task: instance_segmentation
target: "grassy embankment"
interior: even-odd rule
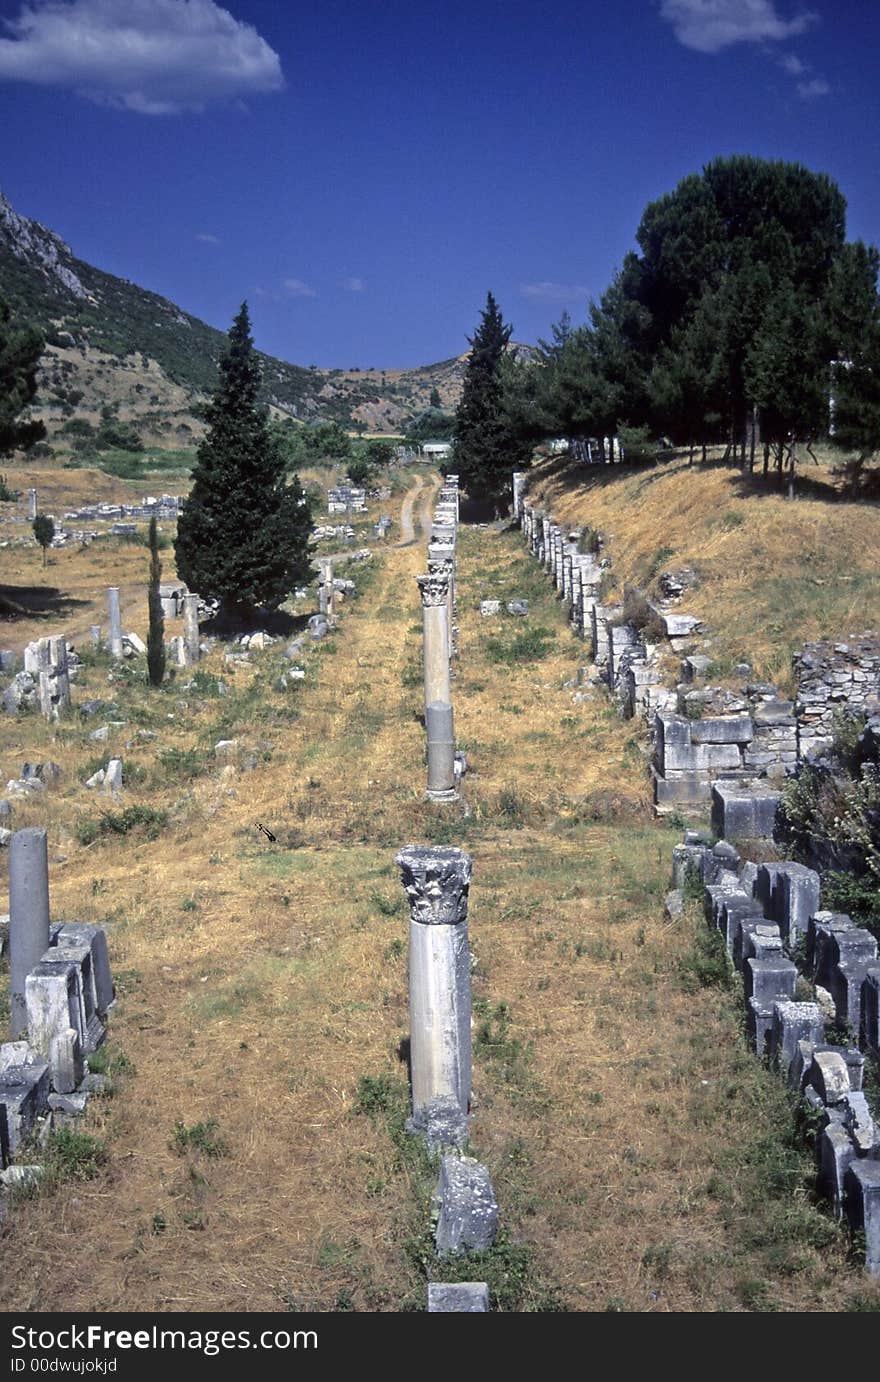
[[[798,497],[792,502],[759,478],[749,479],[739,469],[719,464],[689,467],[685,458],[654,467],[577,467],[562,459],[543,464],[534,471],[528,488],[532,502],[549,510],[559,522],[591,525],[603,534],[612,563],[610,597],[621,596],[624,582],[634,582],[652,590],[661,571],[690,565],[697,575],[697,586],[686,594],[681,607],[705,620],[715,666],[711,677],[721,680],[735,663],[748,660],[756,674],[792,692],[791,656],[806,640],[842,636],[880,626],[880,506],[844,499],[825,467],[803,466],[798,482]]]

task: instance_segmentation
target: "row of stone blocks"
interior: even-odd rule
[[[742,864],[735,849],[725,840],[711,848],[691,833],[673,852],[673,882],[681,888],[692,878],[702,882],[705,917],[720,932],[732,961],[743,977],[748,1032],[756,1050],[801,1094],[816,1118],[820,1187],[839,1218],[846,1215],[853,1230],[865,1232],[867,1270],[880,1276],[880,1134],[862,1089],[865,1058],[860,1048],[825,1043],[825,1020],[829,1016],[876,1056],[880,1055],[880,967],[875,936],[843,915],[820,910],[819,875],[797,863]],[[806,974],[816,986],[817,1002],[796,1002],[798,970],[790,954],[803,955]]]

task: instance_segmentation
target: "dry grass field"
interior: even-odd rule
[[[757,674],[790,689],[791,654],[809,639],[853,633],[880,626],[880,506],[846,500],[831,480],[827,467],[803,466],[798,482],[798,497],[792,502],[759,478],[749,479],[738,468],[720,463],[690,467],[684,458],[652,467],[582,467],[561,459],[545,463],[533,472],[529,484],[530,501],[549,510],[559,522],[590,525],[601,532],[613,563],[611,596],[621,594],[624,581],[650,587],[662,570],[690,565],[697,575],[697,587],[687,593],[683,607],[705,620],[719,679],[736,662],[749,661]]]
[[[282,643],[232,670],[218,647],[188,687],[182,677],[151,691],[138,670],[112,669],[103,654],[90,659],[73,695],[107,702],[100,716],[48,729],[37,716],[0,720],[0,765],[9,779],[24,760],[55,759],[64,773],[40,804],[16,805],[14,824],[48,826],[53,917],[104,923],[119,992],[105,1058],[114,1093],[92,1101],[80,1130],[100,1140],[105,1159],[93,1168],[76,1162],[35,1197],[16,1204],[2,1230],[2,1308],[7,1311],[421,1311],[430,1255],[428,1198],[436,1175],[401,1128],[407,1100],[406,905],[393,857],[404,842],[460,843],[474,858],[470,919],[474,964],[474,1152],[489,1165],[502,1213],[503,1239],[478,1261],[441,1271],[491,1283],[494,1308],[506,1311],[877,1310],[880,1294],[850,1258],[846,1237],[813,1201],[810,1159],[797,1141],[785,1091],[744,1049],[739,1000],[694,914],[670,924],[661,910],[676,832],[651,820],[643,747],[596,690],[572,699],[583,650],[570,636],[560,606],[514,532],[495,527],[462,530],[457,584],[461,652],[453,685],[458,737],[470,761],[462,804],[440,808],[426,804],[417,574],[425,565],[424,541],[378,549],[331,639],[303,650],[304,679],[281,689]],[[58,554],[46,575],[65,601],[58,618],[9,625],[4,643],[95,622],[106,583],[122,584],[129,625],[142,630],[147,568],[145,548],[108,546]],[[85,790],[82,780],[112,753],[123,757],[126,788],[119,808]],[[16,586],[41,583],[37,552],[0,551],[0,580]],[[529,597],[529,619],[480,619],[479,599]],[[414,514],[424,522],[435,489],[422,477]],[[213,753],[218,739],[237,740],[226,761]],[[558,489],[552,507],[575,504],[574,492]],[[110,740],[93,743],[89,731],[107,722]]]

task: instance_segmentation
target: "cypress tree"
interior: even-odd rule
[[[220,362],[220,383],[207,412],[209,430],[198,451],[192,489],[179,520],[175,550],[178,575],[205,599],[217,599],[222,615],[250,622],[258,605],[275,610],[297,582],[309,579],[310,508],[295,474],[287,485],[285,459],[269,426],[267,409],[259,404],[260,370],[251,335],[247,306],[244,302],[228,334],[228,346]]]
[[[505,386],[504,356],[513,328],[505,323],[491,291],[473,339],[468,337],[471,350],[464,377],[462,395],[456,417],[454,463],[462,486],[471,498],[491,500],[497,514],[501,511],[511,488],[511,472],[530,454],[531,446],[524,443],[512,417]]]
[[[161,564],[159,556],[156,516],[152,515],[149,528],[150,568],[148,594],[149,627],[147,643],[147,658],[148,674],[151,685],[160,687],[164,677],[166,662],[164,638],[164,618],[160,596]]]

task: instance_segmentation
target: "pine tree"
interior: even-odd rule
[[[513,328],[505,323],[491,291],[474,338],[468,338],[471,349],[463,383],[462,395],[456,418],[454,462],[462,487],[471,498],[491,500],[497,514],[502,511],[511,489],[511,472],[527,460],[531,447],[525,444],[514,423],[505,388],[505,375],[502,362]]]
[[[154,514],[150,519],[149,534],[150,564],[148,599],[149,626],[147,644],[147,661],[149,681],[154,686],[161,686],[164,677],[166,662],[164,638],[164,618],[160,594],[161,568],[159,554],[156,518]]]
[[[4,300],[0,299],[0,456],[8,454],[17,449],[26,449],[47,435],[42,422],[29,420],[22,421],[20,415],[32,401],[36,393],[36,371],[44,343],[39,333],[28,328],[19,330],[9,327],[10,311]]]
[[[252,342],[247,306],[244,302],[228,334],[228,346],[220,363],[220,384],[207,410],[209,430],[198,451],[192,489],[179,520],[175,550],[178,575],[205,599],[218,599],[223,616],[251,621],[258,605],[275,610],[297,582],[309,579],[310,508],[296,475],[285,484],[285,459],[269,428],[267,410],[259,404],[260,370]]]

